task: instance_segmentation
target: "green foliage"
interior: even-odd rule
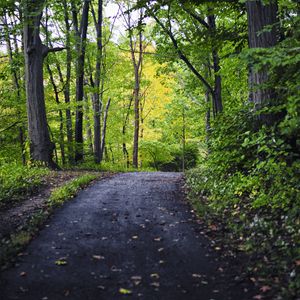
[[[42,184],[42,178],[49,173],[49,170],[44,168],[39,168],[23,166],[16,163],[12,164],[5,164],[0,167],[0,208],[8,203],[16,201],[20,199],[25,194],[34,190],[38,186]]]
[[[79,190],[86,186],[92,181],[98,178],[99,176],[91,174],[87,174],[77,178],[54,190],[52,192],[49,199],[49,206],[54,207],[59,206],[67,200],[75,196]]]

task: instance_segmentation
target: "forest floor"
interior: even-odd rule
[[[63,205],[47,222],[39,234],[18,257],[15,265],[0,274],[0,299],[56,299],[121,299],[127,296],[133,299],[155,299],[172,300],[193,299],[238,300],[257,299],[253,284],[239,273],[242,262],[222,257],[205,236],[205,225],[196,217],[185,199],[183,175],[179,173],[127,173],[115,175],[97,182],[85,190],[80,192],[77,197]]]

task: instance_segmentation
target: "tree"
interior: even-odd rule
[[[246,4],[248,20],[248,26],[249,48],[269,48],[275,46],[279,40],[278,19],[278,8],[277,1],[266,1],[258,0],[252,1],[248,0]],[[269,74],[267,69],[263,67],[258,70],[255,70],[255,66],[251,65],[250,68],[249,80],[250,86],[250,100],[254,105],[256,110],[272,106],[272,103],[276,97],[275,91],[272,87],[268,87]],[[258,117],[260,122],[263,124],[273,124],[276,120],[278,116],[274,114],[264,114],[260,113]]]
[[[47,121],[44,96],[43,73],[43,61],[49,52],[59,51],[63,49],[51,49],[42,44],[40,36],[40,22],[44,6],[44,0],[38,0],[34,1],[26,0],[24,3],[24,47],[25,69],[27,105],[28,119],[28,132],[30,143],[30,156],[33,161],[39,161],[47,165],[52,168],[56,168],[58,167],[53,160],[53,151],[55,147],[54,143],[50,139]]]
[[[86,0],[83,5],[80,28],[78,22],[78,12],[75,3],[72,2],[72,8],[73,26],[75,34],[76,40],[76,48],[78,55],[77,59],[76,72],[76,100],[77,104],[76,108],[75,131],[75,161],[78,162],[83,161],[83,108],[84,82],[84,75],[85,55],[86,43],[88,24],[89,6],[90,0]]]

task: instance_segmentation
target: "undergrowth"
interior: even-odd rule
[[[45,175],[49,174],[49,170],[45,168],[29,167],[18,164],[5,164],[0,167],[0,208],[1,208],[9,203],[18,201],[26,194],[32,191],[37,187],[42,184],[42,179]]]
[[[209,154],[199,167],[187,172],[187,183],[189,191],[189,198],[201,218],[206,220],[208,226],[219,223],[218,230],[213,230],[213,235],[224,244],[219,247],[228,247],[235,253],[241,252],[250,256],[250,263],[243,268],[256,284],[262,279],[260,283],[268,290],[261,294],[270,294],[272,299],[295,299],[300,293],[300,188],[300,161],[298,153],[293,150],[289,143],[289,138],[284,131],[284,123],[268,128],[263,126],[260,130],[252,129],[247,121],[248,115],[240,111],[236,111],[229,115],[223,115],[216,121],[223,126],[215,124],[211,134]]]

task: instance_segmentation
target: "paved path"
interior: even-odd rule
[[[187,299],[244,300],[249,298],[231,277],[227,277],[226,272],[220,272],[217,257],[208,251],[207,240],[198,233],[201,229],[184,200],[181,189],[182,183],[182,174],[178,173],[128,173],[117,175],[112,178],[103,180],[86,189],[56,212],[36,239],[32,241],[25,251],[27,255],[21,257],[15,267],[0,274],[0,300],[16,299],[45,300],[76,299],[86,300],[117,299],[147,299],[178,300]]]

